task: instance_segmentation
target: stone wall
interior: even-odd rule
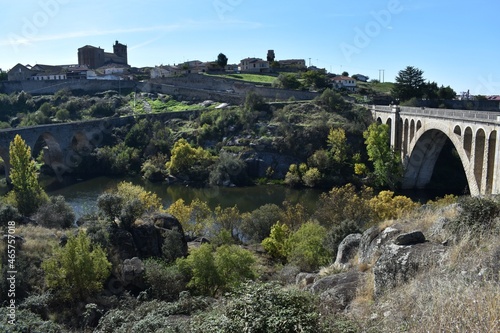
[[[0,92],[8,94],[16,92],[24,91],[33,95],[53,94],[62,89],[66,88],[78,93],[79,92],[89,94],[110,90],[114,90],[124,94],[134,91],[139,91],[151,93],[160,93],[172,95],[182,100],[194,101],[213,100],[235,104],[241,104],[244,100],[247,93],[253,91],[269,101],[294,99],[299,100],[310,100],[319,95],[315,92],[279,89],[267,86],[257,85],[241,81],[196,74],[190,74],[185,76],[179,77],[156,79],[143,82],[110,80],[63,80],[41,81],[12,81],[0,82]]]
[[[66,88],[76,92],[80,91],[86,93],[91,93],[100,92],[108,90],[115,90],[124,93],[132,91],[136,88],[137,82],[133,81],[120,80],[85,80],[58,80],[36,81],[8,81],[0,82],[0,92],[8,94],[15,92],[24,91],[33,95],[49,94],[53,94],[62,89]]]

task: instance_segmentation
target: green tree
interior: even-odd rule
[[[176,262],[180,269],[191,277],[188,286],[192,288],[201,294],[206,295],[215,296],[218,292],[222,292],[233,288],[248,279],[254,279],[256,276],[253,266],[256,261],[252,253],[235,245],[224,245],[220,247],[214,252],[211,245],[207,244],[203,244],[197,249],[193,249],[188,257],[179,259]]]
[[[228,61],[228,58],[222,53],[220,53],[217,58],[217,63],[219,67],[223,68],[227,65]]]
[[[266,204],[254,210],[249,214],[245,216],[241,225],[241,231],[245,240],[252,241],[260,243],[264,239],[269,236],[271,228],[275,223],[279,221],[282,213],[282,211],[280,207],[274,204]]]
[[[390,139],[389,126],[385,124],[372,123],[369,127],[363,134],[369,159],[373,164],[374,169],[373,174],[375,179],[375,184],[382,187],[387,186],[394,189],[401,179],[403,174],[403,170],[401,161],[398,155],[390,145]]]
[[[243,282],[247,280],[254,280],[257,276],[254,267],[256,260],[254,256],[251,252],[236,245],[222,245],[215,250],[215,262],[218,274],[222,283],[221,288],[224,291],[231,290],[239,286]]]
[[[287,242],[288,254],[288,261],[291,263],[296,265],[305,271],[313,271],[323,265],[327,264],[330,258],[328,252],[323,245],[327,230],[319,224],[312,222],[307,222],[300,227],[297,231],[290,236]]]
[[[336,92],[329,88],[328,87],[316,100],[324,107],[325,107],[328,112],[343,113],[347,109],[349,105],[344,99],[340,93]]]
[[[319,71],[308,71],[302,74],[302,78],[304,79],[305,86],[314,89],[322,89],[327,87],[328,83],[327,78],[325,74]]]
[[[341,166],[346,162],[347,158],[347,152],[348,148],[347,144],[347,140],[345,132],[342,128],[335,129],[331,128],[328,135],[327,140],[327,144],[329,148],[329,153],[334,162],[338,165]]]
[[[46,283],[48,287],[59,293],[62,298],[68,300],[83,300],[101,290],[103,283],[110,274],[111,264],[107,259],[105,251],[101,247],[92,244],[89,237],[81,230],[78,235],[70,237],[64,247],[56,248],[51,258],[45,260],[42,264],[45,274]]]
[[[420,98],[424,95],[425,81],[423,77],[423,71],[415,67],[411,66],[408,66],[404,69],[399,71],[395,79],[395,83],[392,92],[393,97],[397,98],[402,101],[410,100],[413,97]]]
[[[346,220],[354,221],[359,225],[363,225],[369,221],[371,217],[371,211],[369,201],[373,196],[373,192],[371,188],[364,187],[361,191],[357,191],[353,184],[348,184],[342,187],[334,188],[329,192],[322,194],[313,217],[316,220],[322,225],[330,229],[335,226]]]
[[[212,221],[211,216],[211,211],[207,204],[196,198],[188,205],[186,205],[183,199],[179,199],[170,205],[167,212],[177,218],[181,224],[185,233],[192,237],[201,236],[210,225]]]
[[[273,87],[274,86],[278,88],[289,89],[298,89],[302,86],[300,82],[297,78],[296,74],[290,73],[281,73],[276,79],[273,83]]]
[[[443,100],[450,100],[455,99],[456,96],[456,92],[449,86],[445,87],[442,85],[439,89],[437,93],[438,97]]]
[[[208,168],[213,162],[213,158],[209,152],[200,147],[195,148],[188,143],[185,139],[181,138],[175,143],[171,153],[171,159],[165,164],[170,173],[176,175],[184,175],[188,177],[192,180],[205,180],[208,176],[209,173]]]
[[[10,172],[10,176],[17,205],[19,212],[23,215],[28,216],[34,213],[48,198],[46,194],[39,183],[35,163],[31,156],[31,149],[25,142],[20,135],[16,135],[14,139],[10,144],[9,153],[11,167]]]
[[[236,205],[232,207],[222,208],[220,205],[215,208],[214,213],[214,223],[220,230],[224,230],[228,231],[233,239],[237,239],[236,230],[237,226],[241,225],[242,219],[242,215]]]
[[[282,224],[278,221],[271,229],[270,235],[262,241],[262,245],[266,252],[274,258],[285,262],[288,255],[287,242],[289,237],[291,233],[290,230],[286,224]]]

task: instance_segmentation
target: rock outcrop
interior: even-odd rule
[[[335,266],[341,268],[346,268],[347,264],[355,257],[358,251],[362,235],[363,234],[351,234],[344,238],[338,247],[337,254],[335,262]]]
[[[412,245],[406,245],[388,244],[381,249],[381,254],[377,261],[373,267],[375,296],[377,297],[383,294],[387,290],[391,289],[413,278],[418,274],[434,266],[439,265],[444,258],[446,251],[446,247],[440,244],[426,242]]]
[[[362,272],[352,270],[352,271],[337,274],[318,279],[309,287],[309,290],[319,295],[321,301],[336,311],[344,310],[351,302],[355,298],[358,285],[363,274]]]

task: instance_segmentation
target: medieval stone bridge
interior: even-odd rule
[[[111,117],[94,120],[55,124],[0,130],[0,157],[4,160],[5,164],[6,177],[8,178],[10,168],[9,149],[10,143],[14,139],[15,135],[19,134],[31,148],[33,157],[37,157],[43,150],[44,154],[44,160],[47,165],[51,166],[58,178],[62,177],[65,173],[69,173],[82,162],[83,159],[91,153],[94,148],[102,145],[107,135],[111,133],[113,128],[135,123],[138,119],[145,118],[163,121],[174,118],[188,118],[199,111],[182,111],[180,112],[173,112],[121,117]]]
[[[389,125],[391,134],[391,145],[396,151],[400,151],[404,162],[405,170],[403,185],[403,189],[424,188],[429,183],[437,160],[445,143],[449,139],[458,153],[466,176],[471,195],[500,194],[500,153],[498,144],[500,140],[500,112],[439,109],[389,106],[372,106],[372,114],[377,121]]]

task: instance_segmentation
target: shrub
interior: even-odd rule
[[[212,185],[219,186],[223,185],[226,186],[230,184],[243,185],[248,183],[248,177],[246,173],[246,165],[244,161],[243,161],[235,155],[224,151],[221,151],[218,159],[215,164],[213,169],[210,173],[209,178],[209,183]]]
[[[109,174],[115,176],[121,176],[137,172],[140,168],[140,152],[138,149],[126,146],[124,143],[120,143],[113,147],[107,146],[96,149],[96,158],[104,174]]]
[[[305,185],[309,187],[314,187],[320,184],[320,183],[322,179],[322,175],[320,171],[316,168],[309,168],[305,173],[302,178]]]
[[[356,221],[349,220],[345,220],[339,224],[334,226],[328,231],[324,240],[324,245],[325,249],[329,252],[332,258],[336,258],[338,247],[340,244],[348,235],[361,232],[360,228]]]
[[[288,255],[287,242],[290,235],[290,231],[286,224],[280,224],[279,222],[272,226],[271,231],[269,236],[262,241],[262,245],[266,252],[274,258],[280,260],[285,261]]]
[[[148,259],[144,262],[145,270],[145,281],[151,287],[150,292],[153,297],[161,300],[170,301],[174,301],[178,299],[180,293],[185,289],[186,285],[185,277],[176,265],[168,265],[163,261],[155,259]]]
[[[34,217],[37,222],[41,225],[48,228],[67,228],[72,227],[75,221],[75,214],[72,207],[66,203],[65,199],[62,195],[50,197],[49,201],[41,206],[37,211]]]
[[[241,225],[242,221],[242,215],[239,210],[236,205],[232,207],[222,208],[221,206],[217,206],[214,211],[214,223],[215,227],[219,229],[219,234],[223,231],[227,231],[232,238],[236,240],[237,239],[236,232],[237,226]]]
[[[111,264],[106,258],[106,254],[100,246],[96,246],[92,244],[89,237],[81,230],[77,236],[70,237],[64,247],[55,249],[52,257],[46,260],[41,264],[45,272],[45,277],[47,286],[52,289],[63,299],[83,300],[87,297],[92,295],[102,289],[102,285],[105,280],[110,274]]]
[[[356,221],[357,224],[361,226],[370,221],[372,212],[368,203],[373,194],[372,189],[365,187],[360,191],[358,192],[352,184],[348,184],[339,188],[334,188],[329,192],[321,195],[316,211],[313,216],[320,224],[328,228],[339,224],[345,220],[349,220]]]
[[[187,285],[203,295],[215,296],[220,292],[230,290],[246,280],[255,278],[256,274],[253,267],[256,261],[252,253],[235,245],[224,245],[213,251],[211,245],[207,244],[202,244],[198,249],[194,249],[186,259],[178,259],[176,262],[184,273],[192,277]]]
[[[135,221],[143,215],[147,208],[139,199],[131,199],[133,200],[126,201],[121,210],[119,218],[120,222],[120,226],[125,229],[129,230]]]
[[[133,185],[132,183],[123,181],[118,184],[116,194],[123,198],[123,202],[131,201],[137,199],[144,207],[145,211],[153,211],[162,209],[162,203],[160,198],[156,194],[146,190],[142,187],[138,185]]]
[[[275,223],[279,221],[282,211],[277,205],[273,204],[266,204],[253,211],[245,216],[242,222],[241,227],[241,231],[243,235],[244,240],[249,241],[253,241],[258,243],[262,242],[265,238],[269,236],[272,227]]]
[[[0,207],[0,226],[6,226],[9,221],[18,221],[22,217],[21,216],[18,211],[15,207],[9,204],[1,204]]]
[[[488,198],[474,197],[466,196],[468,197],[461,197],[458,201],[458,203],[461,208],[459,215],[450,224],[451,229],[455,232],[461,234],[468,231],[476,235],[486,231],[491,231],[495,224],[495,220],[498,216],[500,212],[500,207],[498,203],[493,200]]]
[[[210,312],[196,315],[191,322],[191,329],[193,333],[207,333],[214,332],[221,333],[244,332],[262,332],[271,333],[294,332],[320,332],[319,321],[319,315],[316,311],[314,296],[310,293],[296,290],[284,290],[277,284],[246,283],[241,288],[234,292],[226,302]]]
[[[414,202],[409,198],[404,196],[394,196],[394,192],[390,191],[381,191],[377,196],[370,199],[369,204],[371,208],[372,212],[372,221],[377,222],[387,220],[400,218],[406,214],[410,212],[418,206],[418,204]]]
[[[182,235],[178,231],[174,230],[167,230],[169,229],[163,231],[163,235],[164,239],[162,247],[162,251],[163,257],[167,262],[174,262],[178,258],[184,257],[184,245]]]
[[[58,120],[63,121],[68,120],[70,117],[70,112],[68,110],[64,109],[60,109],[56,112],[55,116]]]
[[[170,206],[166,211],[178,219],[182,226],[185,233],[192,237],[201,236],[212,223],[211,215],[211,211],[207,204],[198,199],[194,199],[189,205],[185,204],[183,199],[179,199]]]
[[[63,328],[60,325],[53,322],[44,320],[38,315],[33,313],[28,310],[24,309],[16,309],[16,314],[15,325],[7,323],[9,311],[7,307],[0,307],[0,315],[2,319],[0,322],[0,331],[4,332],[15,333],[33,332],[56,333],[64,332]]]
[[[90,109],[90,115],[94,117],[107,117],[112,116],[115,112],[115,108],[111,103],[100,101],[92,106]]]
[[[119,216],[122,208],[123,202],[123,198],[119,195],[112,193],[107,192],[100,195],[97,199],[97,203],[98,211],[100,215],[105,217],[108,221],[114,221],[115,218]]]
[[[144,178],[148,179],[150,181],[160,181],[164,180],[168,173],[166,168],[167,156],[160,154],[148,158],[142,165],[141,168],[141,172]]]
[[[313,271],[323,265],[327,264],[330,258],[323,244],[326,233],[326,229],[318,224],[313,222],[309,222],[304,224],[294,233],[290,236],[287,242],[287,246],[289,250],[288,258],[288,262],[298,266],[304,271]]]
[[[132,126],[132,128],[128,132],[125,137],[125,144],[130,147],[137,148],[140,150],[142,150],[146,147],[150,140],[149,131],[149,125],[148,120],[142,119]]]

